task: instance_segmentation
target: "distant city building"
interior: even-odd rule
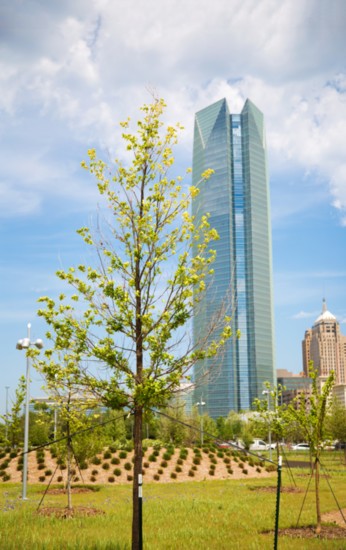
[[[205,213],[210,213],[209,224],[217,230],[220,238],[211,245],[217,255],[213,265],[214,273],[207,281],[208,290],[195,310],[193,330],[195,343],[208,334],[209,327],[222,307],[226,306],[226,311],[232,318],[233,338],[227,342],[215,366],[215,359],[206,359],[197,363],[194,370],[195,402],[205,402],[205,409],[212,418],[227,416],[230,410],[240,411],[250,409],[254,399],[261,396],[265,382],[274,383],[274,340],[270,211],[266,145],[263,113],[248,99],[240,114],[230,114],[226,99],[222,99],[197,113],[195,119],[193,161],[193,184],[201,189],[198,197],[193,202],[193,213],[197,220]],[[199,186],[201,174],[207,169],[213,169],[214,173],[205,185]],[[235,336],[238,330],[242,333],[239,339]]]
[[[293,399],[303,394],[307,397],[309,397],[311,393],[311,388],[312,382],[311,378],[305,376],[305,373],[301,373],[298,375],[284,369],[277,369],[277,386],[281,385],[283,388],[281,397],[280,404],[286,404],[290,403]]]
[[[346,379],[345,375],[346,367],[346,336],[341,334],[339,323],[336,318],[327,308],[325,299],[323,299],[322,311],[316,320],[311,329],[306,330],[304,339],[302,343],[303,363],[304,373],[308,375],[309,362],[312,361],[315,369],[317,369],[321,386],[333,370],[335,374],[335,385],[333,393],[346,406]]]
[[[302,343],[304,373],[308,375],[309,362],[313,361],[314,368],[318,370],[319,376],[322,381],[326,379],[332,370],[334,371],[336,384],[345,384],[346,346],[346,336],[341,335],[339,323],[334,315],[328,311],[325,299],[323,299],[322,313],[315,321],[313,327],[305,331],[305,337]]]

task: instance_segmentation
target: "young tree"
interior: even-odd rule
[[[341,443],[342,442],[346,442],[346,411],[345,407],[341,404],[339,400],[335,398],[332,402],[330,409],[330,413],[327,418],[326,422],[327,428],[332,438],[337,440]],[[346,445],[344,448],[344,461],[346,465]]]
[[[280,385],[277,387],[272,387],[268,381],[265,385],[266,389],[264,390],[266,397],[262,398],[263,399],[256,398],[253,403],[254,407],[258,413],[260,422],[253,421],[253,424],[259,429],[261,423],[264,430],[260,435],[264,438],[266,438],[270,432],[270,444],[274,441],[276,445],[277,461],[279,458],[279,443],[285,437],[287,424],[284,413],[285,407],[278,405],[284,388]]]
[[[319,487],[320,475],[319,477],[320,455],[323,441],[325,437],[326,423],[326,419],[330,403],[330,398],[334,383],[334,372],[332,371],[320,389],[318,378],[318,372],[313,366],[312,361],[309,366],[309,375],[312,380],[312,388],[310,396],[303,394],[295,398],[292,403],[287,408],[285,415],[287,422],[291,420],[297,422],[302,429],[307,442],[309,443],[311,455],[314,461],[315,483],[316,517],[316,533],[319,534],[321,530],[321,516]]]
[[[23,413],[22,409],[25,398],[26,392],[26,381],[24,375],[20,377],[18,385],[15,392],[15,399],[12,405],[11,411],[9,413],[6,419],[6,415],[0,417],[7,423],[8,429],[8,441],[13,449],[18,446],[22,440],[22,434],[23,430],[22,421]]]
[[[134,418],[134,469],[132,547],[139,548],[138,516],[138,477],[142,470],[142,437],[143,411],[147,408],[156,408],[165,405],[196,361],[215,356],[231,334],[230,319],[224,315],[229,310],[228,303],[210,323],[208,334],[203,334],[199,343],[193,345],[189,338],[184,338],[183,328],[190,319],[206,288],[205,278],[211,273],[215,253],[211,243],[218,238],[217,232],[210,227],[207,214],[200,216],[197,222],[189,212],[190,202],[200,192],[193,185],[184,191],[181,177],[172,178],[169,171],[174,163],[172,148],[176,143],[179,127],[168,126],[163,132],[161,118],[165,106],[162,100],[154,99],[152,104],[143,106],[143,118],[138,121],[136,134],[129,131],[129,120],[121,124],[124,129],[122,136],[132,161],[126,166],[116,158],[113,169],[97,158],[95,149],[89,150],[89,163],[84,162],[82,166],[95,176],[100,194],[107,199],[111,217],[95,235],[86,227],[78,230],[86,244],[96,249],[98,261],[96,266],[80,265],[58,273],[59,277],[75,288],[72,298],[76,305],[67,302],[63,294],[57,303],[49,297],[40,298],[46,307],[39,311],[56,335],[55,341],[58,348],[67,349],[73,345],[80,365],[87,358],[96,360],[109,369],[108,376],[97,377],[87,368],[81,370],[79,379],[113,408],[130,407]],[[208,178],[212,171],[208,170],[201,177],[201,184]],[[192,248],[198,252],[193,256]]]

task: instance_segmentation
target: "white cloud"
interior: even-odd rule
[[[291,317],[294,319],[305,319],[313,317],[316,317],[317,313],[315,312],[309,312],[301,311]]]

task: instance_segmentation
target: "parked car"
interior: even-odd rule
[[[262,440],[258,439],[254,439],[253,443],[250,445],[249,450],[252,451],[264,451],[268,450],[268,446],[267,443]]]
[[[297,451],[309,451],[310,449],[310,448],[309,444],[305,443],[299,443],[292,446],[292,450]]]

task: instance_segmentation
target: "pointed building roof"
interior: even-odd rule
[[[322,308],[322,312],[319,316],[315,321],[315,325],[320,323],[321,322],[326,322],[335,321],[336,323],[336,318],[331,312],[327,310],[327,307],[325,298],[323,298]]]

